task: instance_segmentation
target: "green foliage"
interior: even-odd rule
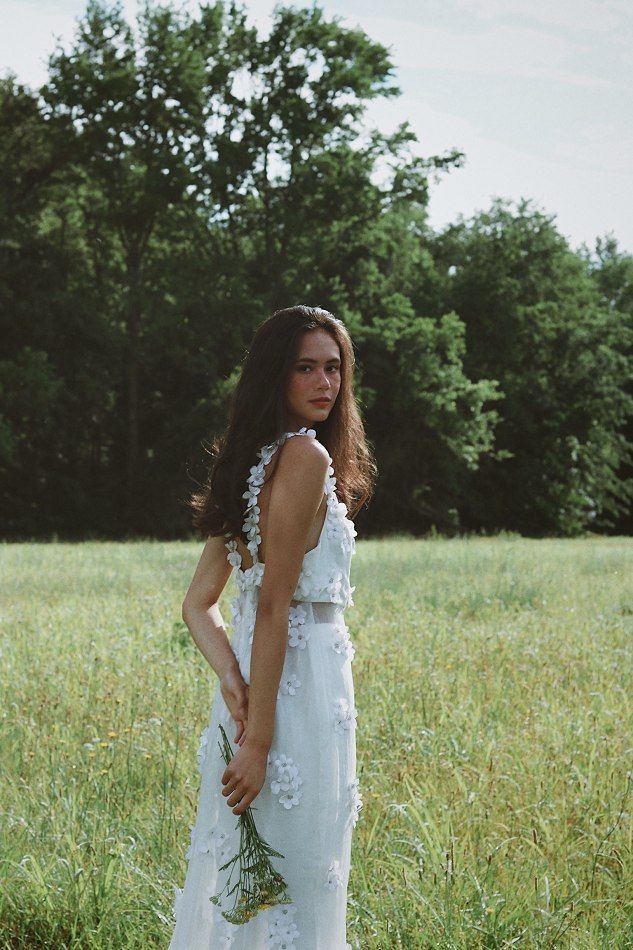
[[[633,410],[633,397],[626,388],[631,375],[631,328],[620,311],[606,305],[582,259],[570,250],[550,219],[522,201],[515,212],[499,199],[488,212],[450,227],[432,243],[438,261],[450,272],[443,300],[460,314],[466,325],[466,372],[476,379],[494,374],[505,396],[504,417],[497,430],[496,445],[509,454],[501,464],[487,460],[476,474],[466,476],[464,489],[469,499],[470,524],[490,527],[501,524],[523,532],[576,534],[589,525],[612,526],[610,516],[627,512],[633,493],[633,481],[620,480],[616,474],[623,463],[631,460],[631,447],[623,430]]]
[[[302,301],[327,307],[345,321],[356,343],[358,391],[381,476],[371,510],[359,514],[359,530],[458,533],[466,531],[577,535],[588,528],[629,529],[632,473],[633,264],[612,239],[598,240],[595,251],[572,252],[550,218],[523,202],[514,210],[504,201],[435,235],[426,224],[429,183],[463,164],[462,152],[420,157],[416,136],[405,121],[389,136],[365,124],[370,100],[398,96],[389,51],[364,33],[311,8],[275,7],[270,34],[263,39],[247,22],[245,9],[221,0],[192,10],[156,2],[143,5],[133,32],[120,4],[90,0],[68,49],[61,46],[50,56],[48,81],[36,95],[8,76],[0,82],[0,328],[5,346],[0,366],[0,515],[7,536],[183,536],[189,525],[185,496],[205,478],[208,459],[201,445],[225,426],[227,401],[255,326],[273,309]]]

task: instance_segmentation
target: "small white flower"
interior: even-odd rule
[[[286,791],[294,787],[299,775],[298,769],[291,758],[284,755],[280,755],[275,759],[273,763],[276,770],[276,776],[271,782],[271,789],[274,794],[278,794],[280,790]]]
[[[290,673],[282,678],[280,686],[280,692],[284,695],[295,695],[297,689],[302,683],[294,673]]]
[[[250,473],[247,482],[252,486],[261,486],[263,484],[265,475],[264,472],[265,465],[260,462],[250,468]]]
[[[231,849],[229,833],[221,831],[217,826],[209,830],[195,831],[192,837],[192,843],[196,851],[201,854],[214,853],[221,862],[229,855]]]
[[[237,585],[240,591],[243,592],[254,589],[261,586],[263,578],[264,568],[266,566],[257,560],[252,566],[244,571],[238,572],[236,576],[237,580]]]
[[[237,548],[237,541],[234,539],[225,544],[225,546],[230,553],[226,556],[228,561],[234,568],[240,568],[242,561],[242,557]]]
[[[333,860],[329,866],[326,879],[324,885],[327,890],[335,890],[343,885],[343,877],[341,873],[341,868],[338,860]]]
[[[289,627],[289,647],[297,647],[304,650],[307,642],[310,637],[310,632],[309,628],[303,629],[299,627]]]
[[[294,805],[298,804],[302,795],[302,790],[298,789],[291,789],[279,795],[278,801],[287,809],[291,808]]]
[[[359,788],[359,778],[355,777],[353,781],[349,783],[347,787],[351,821],[353,826],[355,826],[358,820],[360,810],[362,806],[362,797]]]
[[[300,934],[294,919],[296,908],[288,905],[280,905],[282,906],[270,908],[264,912],[268,915],[268,924],[267,947],[287,948],[293,945],[295,940]]]
[[[336,630],[332,642],[332,647],[335,652],[344,656],[346,661],[353,660],[355,653],[355,649],[352,643],[347,626]]]
[[[243,498],[247,500],[247,508],[251,508],[255,506],[259,492],[259,487],[255,485],[251,485],[242,495],[242,499]]]
[[[313,572],[311,568],[304,566],[301,571],[295,594],[297,599],[300,597],[306,598],[312,589],[313,577]]]
[[[342,571],[337,569],[329,574],[328,581],[325,586],[327,591],[333,599],[337,598],[340,594],[342,590],[342,586],[343,576]]]
[[[357,710],[352,706],[348,702],[345,698],[340,698],[334,701],[334,728],[336,732],[342,732],[349,730],[355,726],[355,720],[357,716]]]
[[[299,770],[291,757],[273,752],[268,755],[268,770],[271,775],[270,787],[273,794],[278,797],[278,801],[287,809],[299,803],[302,793],[299,788],[303,783]]]
[[[307,617],[307,610],[300,604],[289,607],[289,627],[297,627],[306,623]]]
[[[326,534],[328,539],[343,542],[346,536],[343,527],[335,521],[333,521],[327,525]]]
[[[197,753],[198,767],[201,773],[208,753],[208,738],[211,727],[207,727],[201,735],[200,740],[199,748]]]

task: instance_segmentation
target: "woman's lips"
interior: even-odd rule
[[[311,402],[318,405],[327,405],[331,402],[330,401],[329,399],[315,399],[309,401]]]

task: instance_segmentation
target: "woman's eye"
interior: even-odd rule
[[[301,366],[297,368],[300,372],[304,370],[309,370],[312,368],[309,366]],[[335,373],[338,369],[339,368],[335,365],[331,366],[327,368]]]

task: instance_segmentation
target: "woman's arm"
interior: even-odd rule
[[[329,460],[325,447],[309,438],[291,438],[282,446],[271,489],[267,519],[265,569],[259,599],[252,645],[247,723],[240,746],[221,776],[222,792],[234,814],[242,814],[258,795],[265,781],[267,758],[273,739],[277,694],[288,641],[288,609],[297,586],[310,530],[323,496],[325,476]]]
[[[197,647],[221,680],[229,673],[239,673],[239,665],[230,644],[219,608],[218,601],[233,569],[227,560],[223,536],[217,536],[208,538],[182,605],[182,617]]]
[[[265,570],[258,604],[251,657],[248,720],[244,744],[268,753],[273,737],[277,694],[288,642],[288,612],[299,578],[310,531],[323,497],[325,477],[330,458],[324,446],[310,438],[292,438],[283,444],[271,489],[267,518]]]

